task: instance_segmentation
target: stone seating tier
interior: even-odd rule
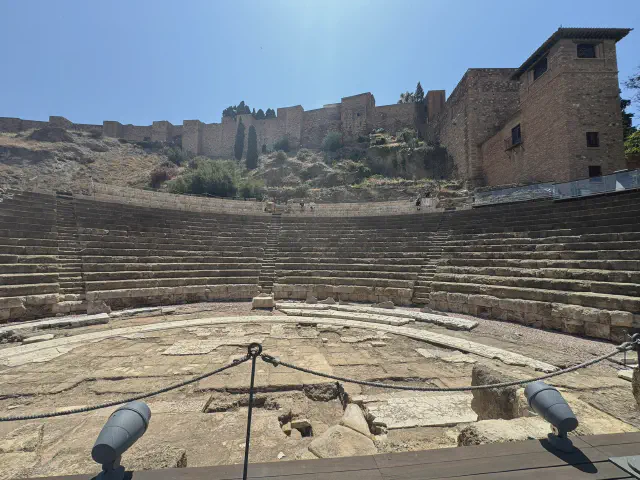
[[[602,338],[621,340],[631,328],[640,327],[640,208],[638,191],[565,202],[538,201],[520,205],[496,206],[451,215],[446,225],[448,236],[436,271],[431,283],[430,305],[434,308],[489,317]]]

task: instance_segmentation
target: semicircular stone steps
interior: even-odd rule
[[[444,327],[448,329],[469,331],[477,326],[479,322],[453,316],[433,314],[403,309],[394,309],[355,305],[327,304],[310,304],[299,302],[277,302],[276,309],[288,315],[323,318],[331,318],[362,321],[392,325],[403,325],[414,321],[428,323]]]

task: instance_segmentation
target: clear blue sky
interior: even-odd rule
[[[101,123],[105,119],[148,126],[154,120],[168,120],[177,125],[187,118],[219,123],[223,108],[243,100],[252,107],[265,109],[301,104],[306,110],[341,101],[340,97],[371,91],[378,106],[397,102],[400,91],[413,90],[419,79],[425,89],[445,89],[449,95],[468,67],[518,67],[558,26],[629,27],[637,29],[617,45],[621,81],[640,66],[640,1],[589,0],[528,2],[479,0],[460,1],[266,0],[185,0],[179,1],[147,0],[0,0],[0,115],[43,120],[58,114],[78,123]],[[640,123],[640,108],[635,105],[636,124]]]

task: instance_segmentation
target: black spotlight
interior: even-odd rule
[[[123,480],[125,472],[124,467],[120,465],[121,456],[127,450],[146,432],[151,416],[151,412],[147,404],[141,401],[133,401],[119,408],[111,415],[101,431],[92,449],[92,459],[102,465],[102,472],[98,475],[97,480]]]
[[[574,447],[571,441],[566,434],[576,429],[578,425],[578,421],[567,402],[557,390],[541,381],[537,381],[527,385],[525,389],[525,393],[529,406],[539,415],[552,425],[552,432],[548,437],[549,442],[556,448],[565,452],[572,452]]]

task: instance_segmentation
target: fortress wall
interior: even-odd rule
[[[418,121],[418,109],[419,105],[414,103],[397,104],[375,107],[373,119],[372,129],[379,128],[383,128],[388,132],[393,134],[405,127],[417,127]]]
[[[511,138],[511,129],[521,123],[521,115],[519,111],[507,121],[502,129],[496,134],[485,141],[480,148],[484,174],[487,184],[492,185],[504,184],[525,183],[530,181],[526,172],[530,168],[526,164],[522,147],[515,147],[506,151],[505,140]]]
[[[152,139],[152,126],[135,126],[130,124],[128,125],[122,125],[122,138],[132,141],[143,141]]]
[[[223,124],[203,124],[199,121],[200,125],[200,133],[201,135],[199,148],[195,153],[201,153],[208,156],[221,156],[223,151],[222,146],[222,134]],[[227,155],[231,155],[231,150],[228,150]],[[183,136],[183,147],[185,140],[185,136]]]
[[[108,137],[121,138],[122,136],[122,123],[115,121],[103,121],[103,135]]]
[[[302,130],[304,109],[300,105],[296,106],[277,109],[277,118],[283,122],[284,126],[284,134],[289,140],[290,146],[293,150],[299,148],[302,136]]]
[[[371,129],[371,123],[374,119],[375,99],[370,93],[366,93],[342,98],[341,103],[341,118],[343,137],[344,141],[356,141],[358,136],[368,134]]]
[[[304,111],[303,116],[301,147],[308,148],[320,148],[323,140],[327,133],[331,131],[341,132],[341,106],[339,104],[314,110]]]
[[[88,132],[95,132],[97,131],[102,132],[103,130],[103,126],[101,125],[87,124],[79,124],[73,123],[71,129],[76,130]]]
[[[154,121],[151,128],[152,130],[151,140],[155,142],[167,142],[172,140],[173,125],[167,121]]]
[[[202,145],[203,140],[202,135],[204,124],[198,120],[186,120],[183,122],[182,137],[182,148],[186,151],[197,154],[201,152],[203,148]]]
[[[22,130],[27,130],[45,127],[49,125],[49,123],[45,121],[26,120],[22,120]]]
[[[456,87],[447,101],[444,110],[438,119],[438,126],[440,143],[447,148],[457,167],[459,177],[469,179],[476,184],[481,184],[485,181],[479,152],[481,143],[497,133],[508,119],[519,109],[519,82],[509,79],[516,69],[469,69]]]
[[[436,129],[438,133],[438,139],[441,145],[447,148],[449,154],[453,160],[459,178],[467,178],[467,174],[470,169],[468,161],[468,152],[469,148],[468,135],[468,122],[467,113],[469,102],[468,91],[469,76],[467,71],[447,100],[443,112],[438,116]]]
[[[23,130],[22,123],[24,121],[19,118],[7,117],[0,117],[0,132],[16,133]]]
[[[183,125],[174,125],[172,128],[172,139],[175,139],[176,137],[184,135],[183,134]]]

